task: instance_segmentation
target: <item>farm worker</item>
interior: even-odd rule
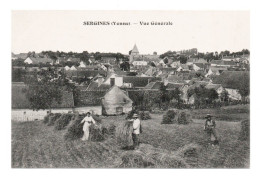
[[[85,141],[89,139],[89,128],[92,123],[95,124],[96,124],[95,120],[92,118],[94,117],[92,117],[90,112],[87,112],[87,114],[85,118],[80,122],[83,123],[84,123],[83,128],[84,134],[82,138],[83,141]]]
[[[23,116],[23,118],[24,122],[25,120],[28,121],[28,116],[26,115],[26,111],[24,111]]]
[[[134,145],[134,149],[138,149],[139,147],[139,134],[142,133],[141,130],[142,132],[141,127],[141,122],[138,115],[137,114],[133,114],[133,119],[128,120],[133,122],[133,130],[132,137]]]
[[[216,124],[214,120],[212,120],[212,116],[210,114],[206,114],[208,115],[204,118],[206,118],[204,129],[207,133],[208,137],[208,141],[210,145],[212,143],[211,138],[213,136],[215,140],[216,143],[218,140],[216,133],[215,126],[216,128]],[[213,143],[212,145],[214,145]]]

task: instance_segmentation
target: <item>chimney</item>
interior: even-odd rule
[[[110,83],[111,87],[115,85],[115,78],[110,78]]]

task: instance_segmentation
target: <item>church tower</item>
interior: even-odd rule
[[[136,43],[133,48],[130,52],[130,63],[132,63],[134,58],[134,56],[138,56],[139,54],[138,47],[137,49]]]

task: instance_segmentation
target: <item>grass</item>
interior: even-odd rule
[[[143,133],[140,137],[142,144],[140,152],[122,150],[112,135],[107,137],[103,142],[83,142],[79,139],[72,141],[65,141],[63,137],[67,130],[55,131],[53,126],[47,126],[40,121],[26,122],[12,122],[12,167],[15,168],[75,168],[102,168],[119,167],[162,168],[183,168],[187,167],[198,168],[249,168],[249,156],[250,150],[249,141],[242,141],[238,140],[240,134],[241,124],[237,118],[232,121],[223,121],[216,118],[217,132],[220,139],[220,145],[216,147],[207,146],[205,134],[203,130],[204,120],[198,119],[193,119],[193,122],[187,125],[180,125],[176,124],[166,125],[161,124],[162,118],[162,114],[151,114],[152,119],[144,121],[142,121]],[[173,159],[164,159],[162,163],[156,164],[151,156],[147,155],[146,148],[153,149],[152,152],[160,151],[175,154]],[[109,125],[110,124],[118,125],[122,123],[125,118],[118,117],[102,117],[102,123]],[[246,109],[241,106],[237,112],[237,116],[243,120],[249,116],[249,110],[246,114]],[[206,111],[216,115],[223,114],[220,110],[203,110],[203,112],[197,112],[201,117]],[[233,114],[238,107],[227,107],[222,112]],[[190,111],[191,116],[195,116],[194,111]],[[158,156],[155,152],[152,156]],[[177,162],[177,166],[173,164]],[[180,165],[185,163],[185,166]]]

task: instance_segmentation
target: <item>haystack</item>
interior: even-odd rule
[[[119,124],[118,124],[117,128],[116,126],[115,137],[116,139],[118,144],[122,146],[129,146],[133,145],[132,137],[133,129],[133,123],[128,121],[124,122],[123,122]]]
[[[250,120],[248,119],[241,121],[241,129],[239,137],[239,140],[249,140],[250,138]]]

